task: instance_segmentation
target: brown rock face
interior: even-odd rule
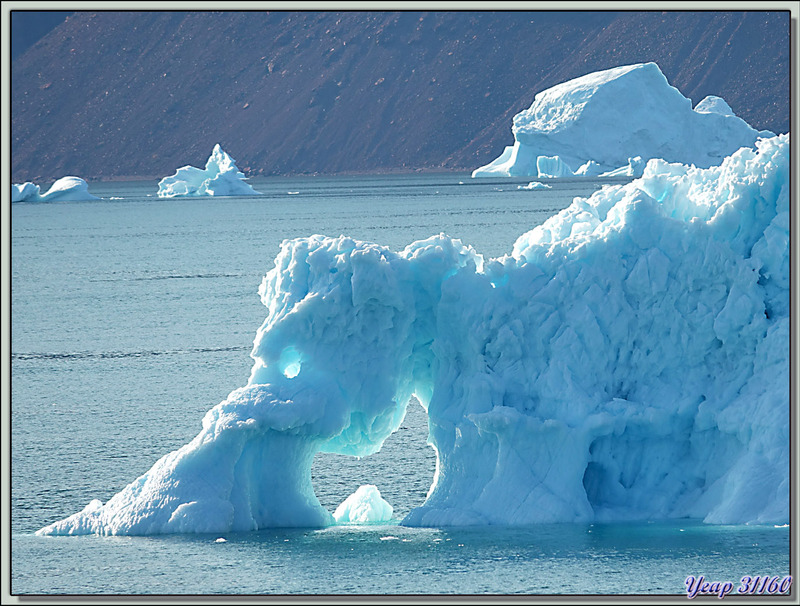
[[[91,179],[131,176],[163,177],[185,164],[203,166],[215,143],[220,143],[247,175],[380,172],[426,170],[469,170],[493,160],[512,140],[511,117],[529,105],[538,91],[589,72],[625,64],[656,61],[672,85],[696,103],[709,93],[723,97],[738,115],[758,129],[789,131],[789,12],[123,12],[76,12],[12,62],[12,181],[44,180],[72,174]]]

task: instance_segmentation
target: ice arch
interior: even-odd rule
[[[412,244],[400,252],[346,238],[314,236],[285,242],[259,290],[269,314],[256,335],[250,381],[206,414],[201,432],[191,443],[159,460],[152,469],[104,504],[94,500],[81,512],[38,531],[42,534],[136,534],[246,530],[272,526],[326,526],[334,521],[314,495],[309,471],[317,450],[363,456],[375,452],[400,423],[412,393],[427,407],[431,442],[437,451],[437,474],[427,500],[403,519],[407,525],[497,524],[690,516],[713,522],[788,522],[789,496],[789,137],[779,136],[741,150],[716,167],[701,169],[651,160],[641,180],[604,189],[574,204],[517,240],[511,255],[486,261],[473,249],[442,235]]]

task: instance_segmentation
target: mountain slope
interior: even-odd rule
[[[510,129],[512,115],[529,106],[536,92],[591,71],[633,62],[656,61],[671,83],[696,102],[709,93],[723,96],[736,113],[760,130],[789,131],[789,12],[248,12],[103,12],[77,12],[12,62],[12,180],[48,180],[71,173],[90,179],[126,176],[165,176],[184,164],[203,165],[215,143],[220,143],[247,174],[279,174],[470,169],[492,160],[512,140]]]

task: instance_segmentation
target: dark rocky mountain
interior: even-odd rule
[[[11,12],[11,26],[13,34],[11,41],[11,59],[15,59],[41,38],[71,15],[73,11],[40,11],[16,10]]]
[[[790,119],[790,20],[788,12],[635,12],[191,12],[77,11],[11,62],[12,181],[44,181],[69,174],[91,179],[138,176],[161,177],[188,163],[200,167],[218,142],[248,175],[471,169],[494,159],[512,140],[511,117],[531,104],[536,92],[585,73],[624,64],[656,61],[672,85],[695,102],[709,94],[721,95],[738,114],[756,128],[787,133]]]

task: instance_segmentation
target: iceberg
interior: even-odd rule
[[[517,190],[518,189],[530,190],[539,189],[552,189],[551,185],[536,181],[533,181],[524,186],[518,186]]]
[[[575,176],[585,176],[589,177],[594,176],[599,176],[603,171],[601,167],[594,160],[589,160],[578,168],[575,172]]]
[[[67,176],[57,180],[45,194],[41,194],[39,185],[29,182],[22,184],[12,184],[11,202],[38,202],[96,200],[101,199],[88,192],[88,184],[81,177]]]
[[[538,162],[539,158],[557,156],[574,174],[583,174],[578,169],[588,162],[594,162],[605,173],[628,166],[629,158],[641,157],[644,162],[654,157],[704,168],[719,165],[723,159],[742,147],[753,147],[757,139],[775,136],[771,131],[756,131],[734,113],[724,100],[715,96],[705,97],[693,110],[691,101],[670,85],[658,66],[653,62],[618,67],[589,74],[537,93],[531,107],[517,114],[513,120],[514,145],[506,147],[502,154],[489,164],[473,171],[472,177],[521,176],[542,177]]]
[[[571,177],[576,175],[560,157],[556,156],[551,157],[547,156],[538,156],[536,161],[538,178],[550,178]]]
[[[350,523],[359,524],[387,522],[391,520],[393,509],[391,505],[381,497],[379,490],[373,485],[363,485],[338,506],[333,516],[337,524],[343,524]]]
[[[709,95],[702,100],[695,106],[694,111],[701,113],[714,113],[726,116],[735,116],[733,111],[724,99],[713,95]]]
[[[276,526],[324,527],[337,522],[313,494],[311,464],[317,451],[364,457],[378,451],[386,438],[400,426],[413,394],[426,410],[436,469],[427,499],[400,522],[408,527],[687,518],[722,524],[784,524],[789,522],[790,299],[789,294],[789,135],[780,135],[740,149],[716,166],[703,168],[650,159],[640,180],[610,185],[573,204],[518,238],[507,256],[486,259],[474,249],[442,234],[410,244],[402,252],[345,237],[312,236],[285,241],[258,289],[268,315],[255,335],[250,380],[205,414],[200,432],[190,443],[167,455],[105,503],[93,500],[84,510],[39,530],[38,535],[187,533],[243,531]],[[355,494],[337,515],[350,520],[360,504],[375,504],[377,495]]]
[[[218,196],[261,195],[245,182],[246,177],[238,168],[233,160],[217,143],[206,163],[205,169],[201,169],[191,166],[185,166],[178,169],[174,175],[164,178],[159,182],[158,197],[169,198],[187,196]]]
[[[616,177],[620,176],[629,177],[642,177],[646,163],[640,156],[628,159],[627,165],[601,174],[600,177]]]
[[[23,184],[12,184],[11,197],[11,202],[33,201],[37,201],[41,200],[40,187],[32,182],[26,182]]]

